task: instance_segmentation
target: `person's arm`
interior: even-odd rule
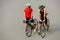
[[[24,19],[25,17],[25,11],[24,13]]]
[[[33,18],[33,10],[31,10],[31,18]]]
[[[38,15],[40,19],[40,9],[38,9]]]
[[[45,7],[44,9],[44,21],[46,16],[47,11]]]
[[[31,12],[31,18],[33,18],[33,12]]]
[[[24,20],[25,18],[25,8],[24,10]]]

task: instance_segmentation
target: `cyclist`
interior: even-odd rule
[[[46,18],[47,11],[44,5],[40,5],[38,11],[39,16],[40,20],[39,24],[38,25],[38,34],[40,34],[40,28],[43,20],[44,22],[45,20],[45,23],[47,27],[47,31],[49,31],[49,26],[47,22],[47,16]]]
[[[33,10],[30,3],[27,3],[25,8],[24,11],[24,16],[26,20],[26,29],[25,31],[28,32],[30,30],[27,29],[28,27],[28,23],[29,21],[28,20],[32,21],[31,22],[32,27],[33,25],[34,31],[36,31],[33,18],[33,12],[32,14]]]

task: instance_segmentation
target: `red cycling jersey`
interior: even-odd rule
[[[31,18],[32,10],[33,12],[32,8],[25,8],[24,10],[25,14],[25,18]]]

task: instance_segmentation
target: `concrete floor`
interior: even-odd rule
[[[0,0],[0,40],[60,40],[60,0]],[[38,12],[38,6],[42,4],[46,6],[47,10],[48,14],[49,13],[48,17],[50,21],[50,23],[51,27],[50,25],[51,30],[52,31],[48,32],[45,38],[41,38],[37,33],[33,33],[31,37],[30,38],[26,37],[25,32],[25,25],[22,21],[24,20],[24,12],[23,12],[25,5],[26,2],[30,2],[32,5],[33,10],[33,14],[34,18],[37,18],[38,20],[38,14],[37,16]]]

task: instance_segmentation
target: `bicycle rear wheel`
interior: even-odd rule
[[[34,19],[34,22],[36,26],[36,32],[38,29],[38,20],[36,19]]]
[[[32,27],[28,26],[28,32],[26,34],[27,37],[31,37],[32,33]]]
[[[45,26],[42,26],[40,30],[41,34],[41,36],[43,39],[46,35],[46,31]]]
[[[50,22],[48,18],[47,21],[47,22],[50,27]]]

